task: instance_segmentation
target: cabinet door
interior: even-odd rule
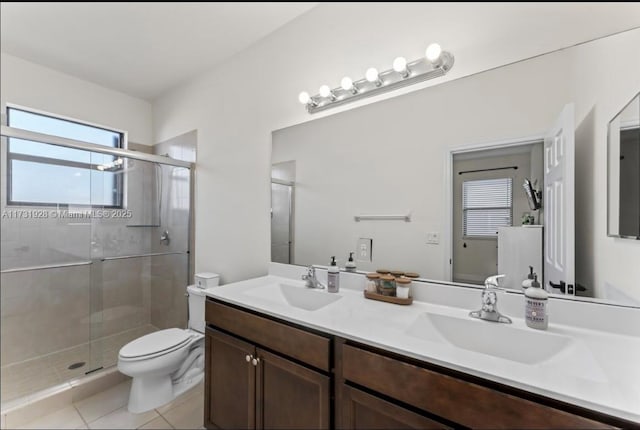
[[[449,427],[415,413],[409,410],[366,393],[346,385],[342,385],[342,403],[341,407],[343,415],[342,425],[344,429],[369,429],[373,430],[378,429],[444,429]]]
[[[255,409],[256,405],[255,392],[255,385],[256,367],[250,362],[255,355],[255,346],[217,331],[207,328],[206,333],[206,371],[207,377],[205,387],[205,422],[209,428],[239,429],[255,429]]]
[[[260,360],[257,367],[257,428],[274,429],[327,429],[330,425],[329,413],[330,393],[330,378],[318,372],[309,369],[276,355],[257,348],[257,353]]]

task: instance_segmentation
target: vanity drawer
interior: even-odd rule
[[[320,336],[295,327],[231,307],[215,301],[206,300],[205,317],[207,323],[244,338],[264,347],[298,360],[317,368],[328,372],[330,368],[330,338]]]
[[[338,348],[342,348],[341,372],[344,379],[370,389],[464,426],[472,427],[517,428],[612,428],[605,424],[511,395],[424,368],[349,345],[339,343]]]

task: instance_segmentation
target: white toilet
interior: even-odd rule
[[[206,290],[188,285],[189,324],[187,329],[172,328],[158,331],[141,337],[128,343],[119,350],[118,371],[133,378],[128,405],[128,410],[133,413],[141,413],[158,407],[169,402],[204,379],[204,343]]]

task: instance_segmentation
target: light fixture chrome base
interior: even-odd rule
[[[387,70],[379,74],[379,80],[383,83],[379,86],[364,79],[353,82],[354,88],[358,89],[357,94],[350,90],[345,90],[340,87],[331,90],[336,99],[333,100],[316,95],[311,98],[316,104],[307,104],[305,109],[311,114],[323,111],[327,109],[365,98],[377,95],[438,77],[443,76],[449,72],[453,66],[455,61],[454,57],[450,52],[443,51],[438,61],[434,64],[423,58],[419,59],[407,64],[407,70],[411,71],[406,77],[392,69]]]

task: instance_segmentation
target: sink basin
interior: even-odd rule
[[[515,327],[508,324],[489,322],[471,318],[463,318],[439,314],[426,313],[420,315],[407,330],[407,334],[426,340],[440,342],[446,342],[459,348],[526,364],[537,364],[552,358],[567,348],[572,343],[569,337],[546,332],[536,331],[532,329]]]
[[[268,285],[257,287],[247,291],[244,294],[262,299],[273,303],[290,306],[310,311],[315,311],[339,300],[343,296],[333,293],[328,293],[324,290],[309,289],[309,288],[281,283],[276,283]]]

